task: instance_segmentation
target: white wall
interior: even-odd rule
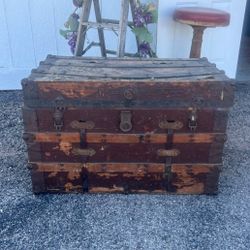
[[[48,54],[70,55],[66,40],[59,35],[59,30],[63,25],[69,15],[73,10],[72,0],[0,0],[0,89],[13,89],[20,88],[20,80],[28,76],[31,69],[36,67]],[[236,70],[242,25],[246,0],[159,0],[159,11],[160,19],[157,46],[158,56],[163,57],[187,57],[189,52],[192,34],[189,27],[175,23],[169,18],[167,22],[162,19],[168,10],[170,14],[172,9],[184,5],[196,5],[209,6],[224,9],[228,11],[232,14],[232,22],[230,28],[223,28],[207,31],[204,39],[203,56],[208,56],[210,60],[216,62],[220,68],[225,69],[232,78]],[[104,17],[119,19],[120,0],[102,0],[102,11]],[[110,49],[116,49],[116,43],[117,39],[113,32],[107,30],[106,35],[107,43]],[[127,51],[131,52],[135,52],[135,38],[129,31],[126,46]],[[97,40],[97,32],[94,29],[87,34],[89,41]],[[90,51],[88,55],[99,55],[99,49],[95,48]],[[93,11],[91,17],[94,21]],[[143,0],[146,2],[152,0]]]
[[[28,75],[31,68],[35,67],[45,56],[47,54],[68,54],[68,50],[65,41],[59,36],[58,31],[65,21],[67,16],[72,9],[71,1],[65,0],[0,0],[0,85],[0,89],[11,89],[20,88],[20,79]]]
[[[31,69],[36,67],[42,59],[43,61],[47,54],[70,55],[69,48],[65,39],[59,35],[59,29],[62,28],[69,15],[73,12],[74,8],[71,0],[0,0],[0,85],[0,89],[16,89],[21,87],[20,80],[29,75]],[[102,13],[104,17],[119,19],[120,7],[121,1],[117,0],[102,0]],[[117,36],[111,31],[106,31],[106,39],[109,49],[117,50]],[[127,39],[126,50],[129,52],[136,52],[134,35],[129,30]],[[97,34],[96,29],[88,32],[87,37],[89,41],[97,41]],[[100,55],[100,48],[94,48],[89,51],[88,55]],[[92,10],[91,19],[95,20],[92,5]]]

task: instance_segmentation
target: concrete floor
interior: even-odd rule
[[[227,142],[224,157],[224,166],[220,180],[220,193],[216,196],[189,196],[109,195],[52,195],[34,196],[31,191],[29,172],[26,167],[27,158],[25,145],[22,140],[23,125],[21,115],[22,95],[21,91],[0,92],[0,233],[0,250],[25,249],[23,250],[66,249],[92,249],[108,250],[117,249],[137,249],[155,250],[159,249],[182,250],[202,249],[209,250],[237,250],[250,249],[250,106],[249,98],[250,85],[239,85],[236,92],[236,102],[230,116]]]

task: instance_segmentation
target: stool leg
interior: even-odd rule
[[[201,54],[202,43],[203,39],[203,34],[206,27],[200,26],[192,26],[193,30],[193,37],[191,50],[190,54],[190,58],[200,58]]]

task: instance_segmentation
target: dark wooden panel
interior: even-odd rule
[[[23,120],[24,126],[24,130],[28,132],[29,131],[37,131],[39,130],[38,119],[38,115],[36,110],[35,109],[23,108],[22,109]]]
[[[179,165],[173,164],[171,168],[166,172],[165,164],[150,164],[142,163],[138,164],[132,163],[119,163],[115,164],[99,163],[89,164],[71,163],[33,163],[33,173],[44,177],[40,182],[40,193],[48,192],[51,193],[88,192],[93,193],[106,192],[111,193],[115,192],[122,193],[165,193],[188,194],[213,194],[217,192],[217,186],[219,170],[219,165],[194,164],[190,165]],[[37,193],[39,193],[39,182],[33,178],[33,186]]]
[[[156,110],[152,109],[129,109],[132,115],[132,129],[129,133],[145,133],[149,132],[160,133],[164,133],[167,131],[160,128],[159,125],[161,121],[180,122],[183,124],[182,128],[175,130],[175,133],[191,132],[188,125],[189,117],[190,119],[191,110],[185,109],[160,109]],[[89,121],[94,122],[95,126],[88,132],[100,132],[121,133],[120,126],[121,117],[120,119],[122,109],[92,109],[94,108],[80,109],[69,108],[64,111],[63,125],[62,131],[69,132],[77,131],[78,130],[72,127],[72,121]],[[198,124],[196,132],[225,132],[227,122],[228,110],[223,110],[203,109],[201,110],[197,110],[197,122]],[[34,126],[28,121],[32,115],[28,108],[26,112],[31,114],[23,119],[28,122],[25,123],[26,130],[33,131],[55,131],[53,115],[54,115],[54,109],[37,109],[36,111],[39,122],[39,127]]]
[[[227,129],[228,115],[230,114],[227,112],[225,112],[225,110],[218,109],[214,114],[214,131],[226,131]]]
[[[45,176],[43,171],[37,171],[37,166],[33,164],[33,166],[31,163],[32,170],[31,168],[30,174],[31,172],[32,186],[33,193],[37,193],[35,194],[47,192],[47,184],[45,182]]]
[[[64,97],[65,107],[73,107],[77,106],[88,107],[127,107],[173,107],[217,107],[230,107],[233,102],[233,89],[230,84],[225,84],[222,82],[206,82],[202,81],[198,82],[187,82],[183,81],[174,83],[158,82],[151,81],[145,82],[124,82],[120,81],[112,82],[76,82],[75,83],[69,82],[62,83],[58,82],[48,82],[38,83],[39,98],[29,98],[29,88],[24,88],[25,96],[25,105],[31,107],[51,107],[55,106],[55,99],[59,96]],[[125,96],[128,91],[133,92],[132,96],[132,100],[127,100]]]
[[[132,162],[130,161],[139,162],[165,162],[165,158],[157,155],[158,149],[165,149],[164,144],[105,144],[107,143],[99,144],[88,144],[88,149],[94,150],[95,154],[88,157],[76,154],[75,151],[80,148],[80,144],[74,143],[62,142],[60,143],[41,143],[40,146],[42,151],[41,153],[42,161],[49,162],[61,162],[59,161],[68,162]],[[180,154],[177,156],[172,158],[172,163],[222,163],[222,158],[223,142],[216,144],[216,149],[213,149],[213,144],[209,143],[200,143],[194,144],[190,143],[182,144],[173,144],[173,149],[179,150]],[[37,157],[35,146],[38,144],[36,143],[30,145],[29,150],[29,157],[30,161],[41,161]],[[214,152],[212,158],[210,151]],[[217,149],[218,153],[215,152]]]

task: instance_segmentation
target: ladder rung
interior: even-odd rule
[[[96,42],[93,42],[89,44],[85,49],[82,54],[84,55],[91,47],[101,46],[101,44]],[[106,54],[115,55],[117,55],[117,51],[106,49],[105,50]],[[123,55],[130,57],[138,57],[134,54],[130,53],[126,53]]]
[[[82,25],[85,26],[92,28],[101,28],[105,29],[118,30],[119,28],[119,24],[109,23],[104,23],[88,22],[82,22]]]
[[[117,51],[110,50],[106,49],[106,53],[112,55],[117,55]],[[125,53],[124,55],[130,57],[139,57],[135,54],[129,53]]]
[[[102,18],[102,21],[106,23],[119,24],[119,20],[110,19]],[[133,24],[133,22],[129,21],[128,23],[131,27]]]

